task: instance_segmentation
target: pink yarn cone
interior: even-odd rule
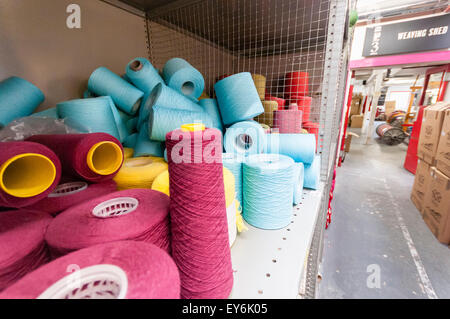
[[[56,174],[54,181],[45,191],[35,196],[29,197],[16,197],[7,193],[2,189],[0,187],[0,206],[15,208],[22,208],[33,204],[41,200],[51,193],[58,184],[61,177],[61,163],[55,153],[45,146],[40,144],[20,141],[21,142],[0,142],[0,166],[5,162],[13,157],[26,153],[40,154],[50,159],[55,168]]]
[[[45,145],[53,151],[54,151],[61,161],[64,174],[78,179],[82,179],[91,182],[96,182],[96,183],[113,179],[113,178],[121,167],[111,174],[105,175],[100,175],[92,171],[88,166],[86,159],[89,150],[96,144],[100,142],[113,142],[123,149],[121,143],[114,137],[105,133],[92,133],[90,134],[72,134],[50,135],[34,135],[27,139],[27,140]]]
[[[18,210],[14,211],[0,212],[0,291],[4,289],[18,280],[31,271],[46,263],[49,259],[48,251],[45,244],[44,235],[47,228],[52,219],[49,214],[27,210]]]
[[[294,109],[290,109],[288,110],[280,110],[274,111],[274,128],[279,128],[279,133],[289,133],[294,134],[302,132],[302,111]]]
[[[101,183],[88,185],[87,183],[78,181],[79,182],[70,182],[58,185],[54,192],[50,194],[45,198],[33,205],[26,207],[29,209],[46,212],[54,216],[71,207],[103,195],[109,194],[117,191],[117,184],[113,181],[108,181]]]
[[[0,294],[0,299],[33,299],[37,298],[66,299],[76,298],[93,299],[115,298],[136,299],[179,299],[180,285],[179,274],[175,264],[168,254],[152,244],[132,241],[120,241],[116,242],[98,245],[77,251],[53,261],[29,274]],[[88,277],[82,274],[87,268],[99,265],[113,267],[122,277],[113,277],[110,272],[102,271],[101,267]],[[47,289],[70,274],[75,275],[74,279],[68,281],[60,286],[56,293],[50,293]]]
[[[181,285],[181,297],[187,299],[208,299],[227,298],[231,291],[233,283],[233,277],[230,252],[223,179],[222,152],[222,133],[215,129],[206,129],[205,131],[191,132],[184,132],[179,129],[166,134],[166,142],[169,166],[171,202],[170,207],[172,238],[172,255],[180,271]],[[179,159],[184,156],[184,162]]]
[[[154,244],[166,251],[170,251],[169,206],[169,197],[162,193],[147,189],[132,189],[111,193],[72,207],[57,216],[49,226],[45,238],[53,257],[58,257],[76,250],[104,243],[125,240],[141,241]]]

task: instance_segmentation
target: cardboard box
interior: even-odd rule
[[[428,107],[424,109],[422,124],[419,139],[418,149],[417,153],[418,157],[426,162],[431,165],[435,166],[435,158],[441,132],[443,122],[445,114],[445,112],[450,106],[446,103],[441,102],[434,105]]]
[[[445,112],[444,118],[438,145],[435,158],[436,163],[436,167],[443,173],[450,178],[450,109],[447,109]]]
[[[359,138],[359,135],[356,134],[352,132],[347,132],[346,135],[345,141],[344,152],[348,153],[350,150],[350,149],[352,138],[353,137]]]
[[[423,215],[424,207],[424,202],[427,190],[429,189],[429,182],[431,178],[430,175],[430,166],[426,162],[419,160],[417,164],[416,173],[414,183],[411,194],[411,200],[414,204],[420,213]]]
[[[364,115],[352,115],[351,118],[351,128],[362,128],[363,121],[364,117]]]
[[[396,105],[396,101],[385,101],[385,114],[387,118],[390,114],[391,113],[395,111]]]
[[[362,95],[360,94],[356,95],[353,95],[350,108],[350,116],[355,115],[359,115],[361,112],[361,103]]]
[[[353,102],[350,108],[350,113],[351,117],[353,115],[359,115],[361,112],[360,108],[360,104],[353,104]]]
[[[436,168],[431,166],[430,171],[430,178],[428,190],[425,195],[423,219],[439,241],[444,244],[450,244],[450,217],[449,219],[450,211],[450,179]]]

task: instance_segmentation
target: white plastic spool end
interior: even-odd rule
[[[139,202],[136,198],[128,197],[119,197],[112,199],[108,200],[99,204],[92,210],[92,214],[96,217],[101,218],[106,218],[122,216],[130,213],[136,210],[139,206]]]

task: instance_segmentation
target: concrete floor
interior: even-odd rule
[[[319,285],[318,298],[450,298],[450,250],[448,246],[440,244],[426,226],[417,210],[410,200],[410,194],[415,177],[403,168],[407,146],[403,144],[395,146],[383,145],[376,140],[372,145],[361,145],[358,139],[354,138],[349,152],[342,167],[338,169],[333,208],[332,223],[325,233],[322,265],[320,270],[322,279]]]

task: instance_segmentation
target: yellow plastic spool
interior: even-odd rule
[[[224,183],[225,193],[226,207],[228,207],[232,204],[235,199],[235,180],[234,176],[228,169],[224,167],[223,172]],[[152,190],[159,191],[169,196],[170,196],[170,181],[168,169],[164,171],[157,176],[153,182],[152,186]]]
[[[204,131],[206,128],[204,124],[198,123],[194,123],[190,124],[185,124],[181,126],[181,130],[185,132],[191,132]]]
[[[132,158],[134,154],[134,149],[132,148],[125,148],[123,149],[124,151],[124,159]]]
[[[161,192],[167,195],[168,196],[170,196],[169,183],[169,174],[168,170],[165,170],[157,176],[153,182],[151,189],[157,191]]]
[[[235,202],[236,208],[236,219],[237,231],[240,233],[248,230],[248,228],[245,224],[242,215],[242,207],[239,201],[236,198]]]
[[[56,177],[56,169],[54,163],[47,157],[43,155],[34,153],[25,153],[13,157],[9,159],[0,166],[0,186],[3,191],[12,196],[20,198],[26,198],[38,195],[46,191],[53,183]]]
[[[225,167],[223,167],[223,171],[224,187],[225,191],[226,207],[228,207],[232,205],[235,200],[236,193],[235,188],[235,178],[231,171]]]
[[[92,146],[87,155],[86,161],[89,168],[95,173],[101,175],[108,175],[112,174],[118,170],[121,166],[123,161],[123,154],[122,150],[119,145],[113,142],[107,141],[102,141]]]
[[[168,169],[168,164],[164,160],[164,158],[148,156],[150,157],[143,157],[129,158],[124,161],[124,164],[114,178],[118,188],[120,190],[139,188],[145,188],[150,189],[152,186],[156,177],[162,172]]]

